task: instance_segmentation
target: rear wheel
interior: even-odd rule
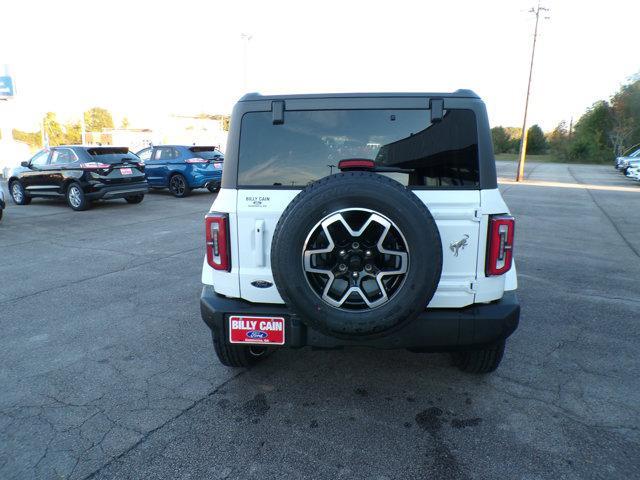
[[[129,196],[125,197],[126,202],[130,204],[137,204],[142,202],[144,198],[144,194],[141,194],[137,195]]]
[[[220,362],[224,365],[230,367],[248,367],[253,365],[265,357],[267,353],[266,347],[256,346],[247,346],[230,344],[217,336],[212,331],[212,338],[215,352]]]
[[[170,178],[169,185],[169,189],[175,197],[182,198],[188,196],[190,192],[190,188],[187,182],[185,177],[181,174],[175,174]]]
[[[67,189],[66,195],[66,199],[69,207],[76,211],[82,211],[88,209],[90,206],[90,202],[86,198],[84,192],[79,184],[74,182],[69,185]]]
[[[31,203],[31,197],[28,197],[23,186],[19,181],[15,180],[10,185],[10,191],[12,198],[13,202],[18,205],[27,205]]]
[[[478,349],[458,351],[452,353],[454,364],[461,370],[470,373],[483,374],[492,372],[496,370],[501,362],[505,348],[505,341],[502,340],[484,348]]]

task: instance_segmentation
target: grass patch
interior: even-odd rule
[[[605,161],[592,162],[581,160],[568,160],[568,159],[559,157],[553,154],[533,155],[529,153],[526,157],[526,162],[555,163],[584,164],[582,165],[609,165],[613,163],[613,159],[610,161],[603,160]],[[519,161],[519,155],[514,153],[501,153],[499,154],[495,154],[495,159],[499,161]]]
[[[549,163],[566,163],[566,160],[561,159],[551,154],[536,155],[528,154],[526,157],[526,161],[538,162]],[[500,154],[495,154],[496,160],[509,161],[519,161],[519,154],[502,153]]]

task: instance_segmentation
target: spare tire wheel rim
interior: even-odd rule
[[[336,211],[328,215],[313,227],[305,240],[302,253],[304,274],[310,287],[319,298],[332,307],[349,311],[374,309],[387,303],[403,286],[409,268],[409,250],[405,237],[397,225],[387,217],[373,210],[362,208],[349,208]]]

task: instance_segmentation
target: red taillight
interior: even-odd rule
[[[494,276],[504,274],[511,268],[513,255],[513,247],[515,220],[512,216],[506,215],[496,215],[490,216],[489,223],[487,252],[486,267],[485,272],[487,276]]]
[[[106,169],[110,168],[110,165],[108,164],[103,163],[99,162],[88,162],[86,163],[81,163],[80,166],[83,169],[87,170]]]
[[[209,160],[203,158],[195,157],[194,158],[190,158],[186,160],[185,159],[185,163],[194,164],[209,163]]]
[[[228,215],[219,213],[210,213],[205,216],[206,238],[206,248],[207,262],[213,269],[217,270],[230,271],[230,259],[228,225]]]
[[[375,166],[375,161],[368,159],[343,159],[338,162],[338,166],[339,170],[343,171],[354,170],[354,169],[359,170],[363,169],[368,170],[372,170]]]

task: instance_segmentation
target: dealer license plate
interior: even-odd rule
[[[229,339],[230,343],[243,344],[268,344],[283,345],[285,342],[285,320],[281,317],[266,317],[244,316],[229,316]]]
[[[121,168],[120,170],[121,174],[126,175],[131,175],[132,173],[132,169],[130,168]]]

